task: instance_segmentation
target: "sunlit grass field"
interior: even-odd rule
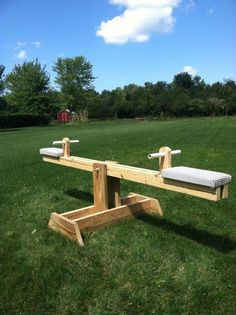
[[[236,313],[236,118],[205,118],[170,121],[137,122],[133,121],[101,122],[73,125],[30,128],[0,131],[0,212],[1,216],[0,229],[0,314],[43,314],[87,314],[96,315],[129,314],[213,314],[232,315]],[[157,161],[148,160],[147,155],[162,146],[168,146],[174,149],[181,149],[183,154],[173,157],[173,165],[181,165],[225,172],[233,176],[228,199],[217,203],[122,180],[122,195],[133,192],[159,199],[164,212],[164,218],[146,215],[135,219],[126,220],[93,233],[84,234],[85,247],[81,248],[75,243],[48,229],[47,225],[51,212],[55,211],[60,213],[93,204],[91,173],[51,164],[44,163],[39,155],[39,148],[51,146],[53,140],[59,140],[66,136],[80,140],[80,144],[71,146],[73,155],[103,160],[115,160],[125,164],[153,169],[157,169]]]

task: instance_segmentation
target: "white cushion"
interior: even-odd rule
[[[53,148],[44,148],[40,149],[40,155],[44,155],[56,157],[59,157],[63,155],[63,149],[61,148],[57,148],[51,147]]]
[[[167,179],[171,179],[179,181],[191,183],[209,187],[214,188],[228,184],[231,180],[231,176],[227,174],[223,173],[205,170],[199,169],[180,166],[179,167],[175,167],[162,170],[161,173],[162,177]]]

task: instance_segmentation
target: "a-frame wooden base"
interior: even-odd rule
[[[81,235],[81,231],[93,231],[104,227],[110,224],[114,224],[123,219],[134,217],[138,216],[144,213],[153,213],[157,214],[162,215],[162,210],[160,206],[159,201],[155,199],[131,193],[126,197],[121,199],[121,206],[105,210],[95,212],[95,205],[89,207],[83,208],[60,214],[53,212],[51,215],[49,222],[49,227],[57,232],[58,232],[77,242],[80,246],[84,245],[83,239]]]
[[[93,231],[127,218],[135,217],[145,213],[154,213],[162,216],[163,214],[161,207],[158,200],[137,194],[133,193],[124,198],[120,198],[120,180],[116,178],[107,176],[106,165],[97,163],[94,163],[93,168],[94,205],[60,214],[53,212],[51,215],[49,222],[49,227],[57,232],[58,232],[77,242],[80,246],[84,246],[83,237],[82,239],[81,231]]]

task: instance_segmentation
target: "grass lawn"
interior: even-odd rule
[[[0,234],[0,314],[43,314],[89,314],[93,315],[130,314],[215,314],[230,315],[236,314],[236,127],[236,118],[205,118],[159,122],[108,122],[61,126],[7,130],[0,131],[0,209],[1,213]],[[231,174],[233,178],[228,199],[216,203],[201,199],[126,181],[122,182],[122,194],[126,195],[131,191],[159,199],[164,211],[164,217],[148,216],[127,220],[99,231],[84,234],[85,247],[81,248],[71,241],[48,229],[47,225],[51,212],[55,211],[60,213],[93,204],[91,173],[42,162],[38,148],[51,146],[52,140],[59,140],[66,136],[80,140],[80,145],[72,145],[72,154],[102,160],[117,160],[125,164],[153,169],[157,168],[157,161],[147,160],[148,153],[155,151],[161,146],[169,146],[174,149],[182,149],[182,154],[173,158],[173,165],[182,165],[220,171]]]

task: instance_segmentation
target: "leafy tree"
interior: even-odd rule
[[[215,97],[212,97],[207,99],[207,107],[209,115],[215,116],[217,115],[224,114],[226,111],[227,105],[224,99],[220,99]]]
[[[36,61],[25,62],[21,65],[15,65],[15,66],[11,73],[7,76],[6,80],[7,84],[9,104],[12,110],[12,111],[19,112],[38,114],[50,113],[49,101],[47,93],[49,90],[49,82],[50,78],[45,69],[45,65],[43,68],[37,59]]]
[[[161,114],[162,110],[162,105],[164,101],[166,95],[169,88],[169,85],[164,81],[159,81],[154,84],[152,84],[151,89],[151,100],[150,104],[151,112],[150,111],[149,115],[159,116]]]
[[[0,95],[2,95],[5,89],[5,77],[4,75],[5,67],[4,65],[0,65]]]
[[[60,87],[62,94],[63,99],[65,106],[73,110],[77,110],[86,106],[86,91],[93,88],[93,82],[95,78],[92,73],[92,66],[90,62],[86,58],[82,56],[71,58],[58,58],[53,67],[53,69],[56,73],[56,77],[55,82]]]
[[[207,112],[207,107],[206,109],[205,101],[201,99],[197,98],[193,98],[188,101],[188,105],[187,110],[188,116],[205,116]]]
[[[5,67],[4,65],[0,65],[0,111],[5,111],[7,108],[7,102],[5,97],[3,96],[2,96],[5,90],[5,74],[4,76]]]
[[[194,83],[192,76],[186,72],[181,72],[183,73],[179,73],[174,76],[173,83],[174,88],[187,89],[188,89],[195,84]]]

